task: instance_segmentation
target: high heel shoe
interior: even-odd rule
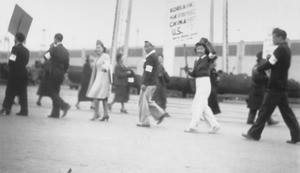
[[[120,109],[120,112],[125,114],[129,114],[128,113],[126,109]]]
[[[105,116],[103,117],[98,121],[108,121],[109,120],[109,116]]]
[[[97,115],[93,115],[95,116],[91,119],[89,120],[93,121],[99,118],[101,116]]]
[[[37,106],[41,106],[41,102],[39,101],[36,102]]]
[[[80,110],[80,107],[78,103],[74,106],[79,110]]]

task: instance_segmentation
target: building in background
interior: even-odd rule
[[[262,51],[263,47],[263,42],[242,42],[229,43],[228,73],[238,74],[243,73],[251,76],[251,69],[255,62],[257,52]],[[142,71],[142,67],[144,56],[143,47],[130,47],[128,53],[128,57],[124,63],[127,66],[134,70],[135,73],[141,75]],[[292,53],[292,60],[289,75],[290,78],[300,82],[300,75],[297,70],[300,69],[300,40],[290,40],[289,43]],[[184,71],[185,61],[184,46],[180,47],[175,47],[173,61],[174,61],[173,72],[167,72],[174,75],[172,76],[186,77]],[[84,58],[86,54],[94,54],[94,50],[70,50],[70,66],[76,66],[81,67],[84,62]],[[218,58],[216,62],[217,64],[216,69],[225,71],[222,67],[225,62],[222,57],[222,43],[216,43],[215,47],[217,51]],[[186,45],[187,53],[187,58],[189,66],[192,67],[194,61],[196,57],[194,53],[194,45]],[[31,51],[29,66],[33,65],[35,61],[42,59],[42,55],[40,51]],[[7,62],[7,52],[0,52],[0,63]],[[164,51],[163,47],[156,46],[156,51],[159,53],[163,53]],[[169,66],[166,63],[165,66]]]

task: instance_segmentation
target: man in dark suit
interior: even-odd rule
[[[291,139],[286,142],[294,144],[300,141],[300,129],[299,124],[291,108],[289,107],[287,95],[288,83],[288,70],[290,66],[291,58],[291,53],[290,49],[287,44],[286,39],[287,35],[285,31],[278,28],[275,28],[272,33],[273,39],[273,44],[278,46],[270,57],[268,61],[261,65],[257,67],[256,71],[261,72],[271,68],[271,74],[268,83],[267,91],[264,97],[264,100],[260,109],[258,117],[255,123],[249,130],[247,134],[242,134],[242,136],[248,139],[257,140],[261,139],[261,134],[264,128],[266,122],[268,121],[276,106],[278,106],[282,116],[290,131]]]
[[[19,101],[21,108],[20,112],[16,114],[22,116],[27,116],[28,114],[28,103],[27,92],[28,74],[26,66],[28,64],[29,58],[29,51],[23,44],[25,40],[25,36],[21,33],[17,33],[15,36],[15,46],[13,46],[9,60],[8,64],[9,68],[9,77],[7,82],[7,86],[6,90],[5,97],[3,104],[3,107],[0,112],[1,115],[8,115],[10,114],[12,105],[13,105],[15,96],[19,96]]]
[[[160,124],[163,120],[166,114],[164,110],[157,105],[152,99],[152,96],[155,91],[157,86],[158,72],[158,66],[159,64],[157,56],[153,46],[149,41],[145,41],[144,49],[147,54],[145,60],[143,67],[142,83],[141,87],[141,91],[139,99],[139,122],[136,126],[143,127],[150,127],[149,115],[152,115],[153,117],[157,122],[157,124]]]
[[[67,49],[62,45],[63,35],[59,33],[54,36],[54,42],[55,46],[54,46],[45,54],[45,58],[49,60],[49,67],[46,71],[46,76],[47,92],[52,100],[52,102],[53,106],[51,114],[47,117],[54,118],[59,118],[60,116],[60,110],[64,111],[63,112],[62,117],[66,116],[67,112],[70,108],[70,105],[65,102],[64,101],[59,95],[60,89],[60,87],[64,79],[64,76],[67,71],[69,67],[69,53]]]

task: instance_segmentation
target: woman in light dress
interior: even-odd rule
[[[96,54],[97,54],[95,58],[92,72],[86,97],[93,98],[94,106],[94,115],[92,119],[90,120],[96,120],[100,117],[100,121],[107,121],[109,120],[108,109],[108,98],[110,90],[110,69],[109,71],[110,65],[110,58],[108,54],[106,53],[106,49],[103,44],[99,39],[96,43]],[[102,101],[103,107],[103,116],[101,117],[99,109],[99,102]]]

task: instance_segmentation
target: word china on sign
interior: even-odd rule
[[[168,32],[171,37],[171,41],[178,43],[184,43],[188,41],[193,41],[193,39],[197,38],[199,29],[199,22],[197,14],[196,4],[196,0],[169,0],[168,3]]]

